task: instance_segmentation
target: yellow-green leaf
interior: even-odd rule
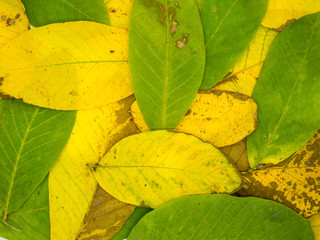
[[[0,48],[7,42],[14,38],[23,32],[27,31],[29,28],[29,22],[27,17],[25,13],[25,10],[23,5],[20,1],[16,0],[0,0]],[[1,86],[1,81],[0,84]]]
[[[234,144],[238,142],[248,135],[253,132],[257,125],[256,116],[257,106],[254,100],[248,96],[232,92],[212,91],[208,90],[198,94],[192,104],[189,110],[183,119],[174,130],[175,131],[189,133],[211,143],[212,144],[217,147],[221,147]],[[136,102],[130,108],[136,124],[142,132],[150,131],[143,119],[143,118]]]
[[[106,192],[98,185],[92,204],[88,213],[87,214],[82,227],[78,236],[77,240],[83,240],[96,239],[107,240],[112,239],[112,237],[120,231],[127,220],[132,214],[136,206],[131,205],[121,202]]]
[[[273,28],[278,30],[282,30],[285,26],[298,19],[306,15],[314,13],[320,11],[320,0],[269,0],[268,8],[265,17],[262,22],[262,25],[269,28]]]
[[[153,208],[171,200],[186,195],[211,193],[215,192],[222,193],[229,193],[234,191],[240,186],[241,182],[238,172],[219,150],[208,143],[204,143],[199,139],[193,136],[182,133],[175,133],[164,130],[148,132],[127,137],[116,144],[111,149],[103,158],[98,165],[93,166],[94,173],[101,187],[121,201],[136,205],[149,206]]]
[[[86,110],[78,111],[75,126],[68,143],[60,158],[51,170],[49,178],[51,237],[52,240],[58,239],[60,240],[67,239],[65,240],[75,239],[79,231],[86,213],[91,205],[92,199],[96,189],[96,182],[87,164],[97,164],[113,142],[133,133],[134,131],[128,110],[133,100],[131,97],[122,101],[107,105],[103,107],[91,110]]]
[[[105,3],[107,7],[108,13],[109,11],[110,24],[113,26],[122,27],[120,28],[128,29],[129,27],[129,23],[131,10],[133,2],[133,0],[104,0]]]
[[[310,221],[313,232],[314,232],[315,240],[320,240],[320,213],[319,213],[315,215],[310,218],[309,217],[309,221]]]
[[[276,165],[261,165],[257,167],[258,170],[243,173],[244,183],[241,194],[247,196],[256,196],[269,199],[274,200],[286,205],[305,217],[310,216],[320,211],[320,157],[320,131],[314,135],[314,136],[306,145],[293,155],[283,162]]]
[[[87,109],[102,106],[122,99],[132,94],[128,63],[128,31],[120,28],[92,22],[70,22],[61,24],[53,24],[27,31],[5,45],[0,51],[0,79],[3,79],[0,90],[16,98],[23,98],[24,102],[48,108],[69,110],[74,109]]]
[[[256,80],[259,76],[262,66],[268,51],[271,44],[278,32],[264,27],[260,27],[245,53],[229,73],[222,81],[216,85],[213,89],[217,90],[221,90],[237,92],[251,96]]]

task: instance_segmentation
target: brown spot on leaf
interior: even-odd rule
[[[292,18],[294,19],[287,20],[287,22],[283,24],[279,27],[278,28],[274,28],[275,30],[280,31],[281,31],[290,24],[296,21],[296,19]]]
[[[6,16],[4,15],[2,16],[1,17],[1,21],[4,21],[6,18]]]
[[[71,91],[69,94],[69,95],[74,96],[79,96],[79,93],[75,91]]]
[[[178,2],[175,2],[175,6],[178,8],[182,8],[180,7]]]
[[[192,110],[190,108],[185,115],[186,116],[191,114]]]
[[[15,19],[19,19],[20,15],[21,14],[17,14],[15,17]]]
[[[174,18],[176,14],[176,12],[174,8],[171,7],[168,9],[169,19],[171,22]]]
[[[185,48],[185,46],[188,41],[189,34],[184,34],[182,39],[181,40],[177,40],[176,43],[176,47],[180,49],[182,49],[184,46]]]
[[[172,36],[176,33],[177,25],[178,27],[178,22],[175,20],[174,20],[171,25],[170,32]]]
[[[0,86],[2,86],[4,79],[4,77],[0,77]]]
[[[161,10],[160,11],[164,13],[165,11],[165,9],[163,5],[161,4],[157,7]]]
[[[213,12],[214,13],[216,13],[216,9],[217,11],[216,7],[214,7]]]
[[[15,22],[15,20],[10,18],[8,18],[6,22],[7,24],[7,26],[12,26]]]

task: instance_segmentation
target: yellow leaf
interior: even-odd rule
[[[103,158],[99,164],[93,167],[97,181],[102,188],[121,201],[136,205],[149,206],[154,208],[173,199],[186,195],[211,193],[215,192],[222,193],[229,193],[235,191],[242,183],[237,171],[221,152],[210,144],[202,142],[201,140],[193,136],[182,133],[175,133],[162,130],[143,133],[127,137],[116,144],[111,149]]]
[[[98,186],[93,202],[87,215],[84,221],[84,225],[82,227],[78,236],[77,240],[100,239],[106,240],[111,239],[122,228],[126,221],[132,214],[135,208],[135,206],[124,203],[114,198],[109,194],[103,190],[100,186]]]
[[[49,25],[33,29],[20,35],[0,49],[0,76],[3,80],[0,90],[16,98],[23,98],[24,102],[48,108],[68,110],[77,109],[87,109],[102,106],[122,99],[132,94],[128,63],[128,31],[120,28],[92,22],[70,22]]]
[[[251,96],[256,80],[259,76],[262,66],[268,51],[271,44],[278,32],[264,27],[260,27],[257,32],[254,38],[251,42],[247,50],[242,57],[235,66],[224,79],[212,89],[221,90],[237,92],[250,96]]]
[[[13,39],[23,32],[27,31],[30,28],[29,21],[25,13],[25,10],[23,5],[20,1],[16,0],[0,0],[0,48],[6,43],[12,39]],[[1,81],[0,84],[1,86]]]
[[[320,211],[320,145],[320,131],[314,135],[314,136],[307,144],[293,155],[283,162],[276,165],[266,166],[262,165],[257,167],[258,170],[243,173],[243,177],[245,181],[241,194],[247,196],[255,196],[274,200],[286,205],[305,217],[310,216]]]
[[[266,27],[276,29],[281,31],[286,25],[306,15],[314,13],[320,11],[320,0],[269,0],[267,12],[261,24]]]
[[[231,92],[213,91],[209,90],[198,94],[192,104],[189,110],[183,119],[174,130],[175,131],[189,133],[211,143],[212,144],[217,147],[221,147],[234,144],[253,132],[257,124],[256,116],[257,106],[253,99],[245,95]],[[150,131],[145,122],[136,102],[132,105],[131,110],[135,123],[142,132]]]
[[[51,221],[51,240],[75,239],[80,228],[83,220],[91,204],[96,188],[96,182],[88,164],[96,164],[111,146],[112,143],[128,135],[135,133],[137,129],[132,127],[133,124],[128,110],[133,100],[132,96],[122,101],[107,105],[103,107],[91,110],[86,110],[78,111],[75,125],[70,138],[62,154],[50,172],[49,179],[50,223]]]
[[[110,22],[112,26],[115,26],[127,29],[129,28],[129,24],[130,14],[133,2],[133,0],[104,0],[105,3],[107,7],[109,14]]]
[[[310,222],[312,227],[313,233],[314,231],[315,240],[320,240],[320,213],[319,213],[315,215],[310,218],[309,219]]]

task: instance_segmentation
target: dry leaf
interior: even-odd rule
[[[254,100],[248,96],[236,93],[219,91],[210,91],[203,91],[197,95],[185,117],[174,130],[175,131],[189,133],[211,143],[212,144],[217,147],[221,147],[234,144],[240,141],[252,132],[253,132],[257,125],[256,116],[257,106]],[[142,132],[150,131],[145,122],[136,102],[132,105],[131,110],[135,123]]]
[[[246,172],[242,173],[244,180],[243,188],[239,193],[244,196],[255,196],[274,200],[286,205],[305,217],[307,217],[319,212],[320,208],[320,131],[314,135],[314,136],[306,145],[286,160],[276,165],[269,166],[267,165],[261,165],[256,168],[261,170],[255,170],[251,172]]]
[[[133,0],[104,0],[105,3],[107,7],[109,14],[110,22],[112,26],[122,27],[120,28],[128,29],[129,27],[130,14],[133,2]]]

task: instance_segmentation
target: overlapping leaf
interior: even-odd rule
[[[78,0],[21,0],[25,6],[28,16],[32,25],[36,27],[46,25],[52,23],[59,23],[71,21],[92,21],[106,24],[110,24],[108,13],[103,0],[92,0],[88,1]]]
[[[217,239],[221,240],[234,239],[247,239],[290,240],[295,239],[312,240],[314,239],[311,227],[309,221],[303,218],[288,208],[280,204],[267,200],[256,198],[238,198],[222,194],[215,194],[213,195],[191,196],[185,197],[172,201],[145,215],[137,225],[133,229],[127,239],[130,240],[136,239],[147,240],[152,239],[156,240],[161,239]]]
[[[176,127],[187,111],[195,97],[201,83],[204,69],[205,59],[205,54],[203,34],[200,16],[195,1],[185,1],[181,0],[173,1],[161,0],[157,1],[151,0],[135,0],[133,6],[130,19],[129,38],[129,50],[130,72],[132,79],[132,85],[140,109],[144,118],[150,129],[159,129],[172,128]]]
[[[245,196],[257,196],[274,200],[286,205],[298,212],[298,213],[307,217],[312,215],[320,211],[320,133],[318,132],[307,144],[292,156],[282,163],[274,166],[261,166],[259,170],[248,172],[244,172],[243,175],[245,182],[243,190],[240,193]]]
[[[311,224],[313,232],[314,232],[315,240],[319,240],[320,238],[320,213],[319,213],[315,215],[310,218],[309,220]]]
[[[130,28],[129,27],[129,23],[131,10],[133,4],[133,0],[104,0],[105,3],[108,11],[110,20],[110,25],[120,27],[126,29]]]
[[[320,12],[300,19],[283,30],[274,41],[269,51],[261,73],[252,95],[259,107],[258,112],[258,120],[259,124],[257,129],[253,134],[249,136],[247,142],[248,156],[251,167],[255,167],[260,163],[278,163],[291,155],[301,147],[313,136],[320,126],[320,110],[319,112],[320,96],[319,92],[320,86],[320,69],[315,63],[319,62],[320,56]]]
[[[241,0],[226,0],[222,1],[216,0],[212,1],[206,0],[197,0],[198,5],[204,31],[204,35],[206,47],[206,64],[203,81],[202,80],[201,89],[209,89],[212,87],[222,79],[240,58],[247,48],[250,42],[254,36],[265,14],[267,7],[268,0],[257,0],[253,1]]]
[[[18,100],[12,100],[4,99],[0,101],[0,168],[0,212],[1,220],[5,222],[9,214],[18,209],[31,195],[39,185],[43,181],[53,164],[57,160],[69,138],[75,119],[75,112],[69,112],[49,110],[26,104]]]
[[[175,131],[189,133],[211,143],[217,147],[221,147],[233,144],[241,140],[252,132],[253,132],[257,125],[256,116],[257,106],[253,99],[245,95],[230,92],[214,91],[209,91],[197,94],[195,99],[184,118],[174,130]],[[149,131],[149,127],[145,123],[137,104],[135,102],[130,109],[134,118],[135,122],[141,131]]]
[[[210,193],[215,192],[222,193],[233,192],[240,186],[241,182],[237,171],[218,149],[214,148],[210,143],[205,143],[193,136],[182,133],[175,133],[164,130],[148,132],[127,137],[116,144],[111,149],[93,169],[99,185],[116,198],[120,200],[131,204],[144,206],[157,207],[166,202],[184,195]]]
[[[71,22],[63,24],[55,24],[33,29],[20,35],[5,45],[0,51],[0,78],[2,82],[1,91],[16,98],[22,98],[26,102],[44,107],[67,110],[76,109],[85,109],[102,106],[122,99],[132,94],[127,57],[128,34],[126,30],[93,22]]]

